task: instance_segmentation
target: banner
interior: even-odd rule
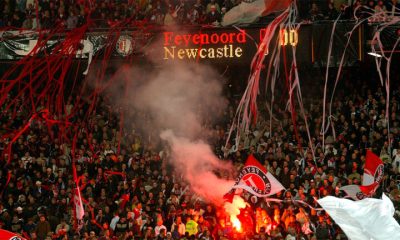
[[[198,26],[186,27],[178,30],[161,27],[147,31],[132,29],[121,32],[117,36],[102,32],[87,32],[81,42],[78,50],[70,53],[77,59],[89,59],[92,55],[94,59],[101,59],[101,55],[110,54],[114,58],[125,58],[129,56],[135,56],[143,58],[149,58],[156,63],[170,61],[187,61],[226,64],[249,65],[266,33],[265,25],[253,25],[244,27],[225,27],[213,28]],[[280,32],[282,40],[281,46],[289,47],[297,45],[297,54],[302,57],[297,59],[297,63],[308,64],[326,60],[326,40],[330,38],[331,21],[317,24],[303,25],[298,30],[284,30]],[[62,43],[65,38],[65,34],[54,34],[50,37],[43,33],[43,37],[39,40],[39,33],[34,31],[6,31],[0,33],[0,60],[17,60],[27,56],[40,43],[40,48],[34,56],[43,57],[54,54],[53,50]],[[344,47],[342,38],[347,31],[355,26],[353,22],[342,22],[337,24],[337,30],[342,29],[338,35],[339,41],[334,41],[334,49],[338,51]],[[358,48],[356,43],[363,42],[361,35],[355,33],[350,55],[355,57],[349,57],[349,61],[358,59]],[[333,56],[340,56],[341,52],[333,52]],[[109,51],[105,51],[107,47]]]
[[[77,58],[89,58],[91,57],[89,53],[94,54],[100,54],[104,48],[110,44],[110,42],[115,42],[115,46],[112,53],[113,56],[125,57],[140,51],[142,47],[146,45],[151,35],[140,33],[137,31],[132,31],[125,33],[123,33],[114,41],[115,36],[111,36],[101,33],[87,33],[84,39],[81,40],[81,45],[77,51],[71,53]],[[37,47],[39,42],[39,36],[37,32],[29,31],[25,31],[17,32],[11,31],[9,32],[0,32],[2,38],[0,41],[0,59],[7,60],[13,60],[20,59],[30,54],[35,47]],[[64,38],[63,34],[54,34],[54,36],[42,41],[35,55],[44,57],[49,54],[52,53],[58,44],[62,43]]]

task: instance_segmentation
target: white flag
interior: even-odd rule
[[[384,194],[382,199],[367,198],[359,201],[354,201],[346,199],[342,199],[330,196],[318,200],[318,202],[324,209],[341,228],[350,240],[381,240],[400,239],[400,227],[396,220],[393,218],[394,210],[393,202]]]
[[[246,24],[255,22],[259,17],[268,15],[274,12],[278,12],[283,11],[289,7],[292,0],[247,0],[243,1],[238,5],[229,10],[224,16],[222,22],[222,26],[227,26],[235,24]]]
[[[74,202],[76,214],[76,218],[78,225],[78,229],[81,229],[83,225],[83,222],[84,210],[82,201],[79,187],[75,188],[74,198]]]

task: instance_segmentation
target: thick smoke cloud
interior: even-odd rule
[[[177,171],[190,183],[192,190],[204,200],[222,204],[222,197],[232,186],[234,182],[219,178],[221,171],[230,171],[233,166],[218,159],[213,153],[206,141],[210,125],[226,107],[225,100],[222,96],[222,80],[212,68],[198,64],[181,63],[173,65],[165,65],[151,71],[139,69],[124,69],[118,78],[126,78],[125,84],[129,83],[127,91],[129,94],[122,104],[128,105],[128,110],[143,112],[150,116],[145,123],[137,122],[137,119],[125,119],[125,121],[133,121],[142,126],[147,126],[146,132],[156,132],[161,139],[171,147],[170,161]],[[121,86],[114,86],[108,89],[108,96],[114,96],[117,104],[121,104],[118,99],[121,99]]]
[[[172,150],[172,156],[173,162],[176,168],[185,178],[191,185],[193,191],[205,200],[211,201],[217,203],[222,203],[222,196],[232,187],[233,182],[218,178],[214,171],[223,170],[230,170],[230,165],[220,161],[212,152],[210,146],[202,141],[192,141],[186,138],[175,136],[172,131],[167,130],[161,133],[161,137],[170,143]]]
[[[213,120],[218,112],[223,108],[223,100],[221,94],[222,88],[217,75],[211,68],[199,65],[186,64],[165,65],[155,73],[147,77],[140,85],[135,87],[135,95],[133,102],[135,108],[146,112],[150,112],[153,120],[153,126],[161,130],[171,129],[176,135],[192,139],[198,139],[205,129],[201,126],[205,121],[209,119]]]

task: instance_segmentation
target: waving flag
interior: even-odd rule
[[[84,211],[82,200],[79,188],[78,186],[76,189],[75,187],[74,202],[75,208],[76,218],[78,225],[78,229],[80,229],[83,227],[83,223]]]
[[[361,200],[365,198],[370,197],[374,194],[379,186],[379,184],[378,183],[374,183],[372,184],[367,186],[361,185],[347,185],[340,188],[341,191],[342,189],[345,193],[346,191],[347,196],[353,199],[354,200]]]
[[[369,150],[367,150],[365,167],[364,168],[363,181],[362,185],[367,186],[368,186],[375,183],[379,184],[382,180],[384,171],[384,166],[383,162],[379,157]]]
[[[3,229],[0,229],[0,239],[3,240],[26,240],[26,239],[22,237],[17,234],[7,231]]]
[[[238,5],[234,7],[225,14],[222,21],[222,25],[225,26],[236,24],[243,24],[252,23],[262,16],[265,16],[272,13],[282,11],[288,8],[292,0],[244,0]]]
[[[350,240],[359,240],[372,239],[377,240],[400,239],[400,227],[396,220],[393,217],[395,211],[392,201],[384,194],[381,199],[368,198],[358,201],[353,201],[346,199],[342,199],[330,196],[323,198],[317,201],[340,227]]]
[[[348,196],[354,200],[360,200],[372,196],[375,192],[383,178],[384,170],[384,166],[382,161],[379,157],[369,150],[367,150],[366,161],[364,169],[363,182],[362,186],[356,185],[347,185],[339,189],[345,191]]]
[[[236,189],[243,189],[254,195],[258,197],[266,197],[274,194],[284,189],[280,182],[270,173],[255,159],[253,155],[250,155],[247,160],[239,175],[236,179],[235,185],[234,185],[229,193],[225,195],[226,199],[231,202]]]

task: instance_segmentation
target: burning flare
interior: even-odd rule
[[[240,221],[237,217],[237,216],[232,215],[230,216],[230,220],[232,224],[232,225],[236,230],[238,232],[242,232],[241,222]]]
[[[247,205],[247,203],[239,196],[235,195],[231,204],[230,202],[225,202],[224,207],[225,211],[229,214],[232,225],[236,230],[238,232],[242,232],[242,225],[240,221],[237,217],[240,213],[240,209],[244,209]]]

